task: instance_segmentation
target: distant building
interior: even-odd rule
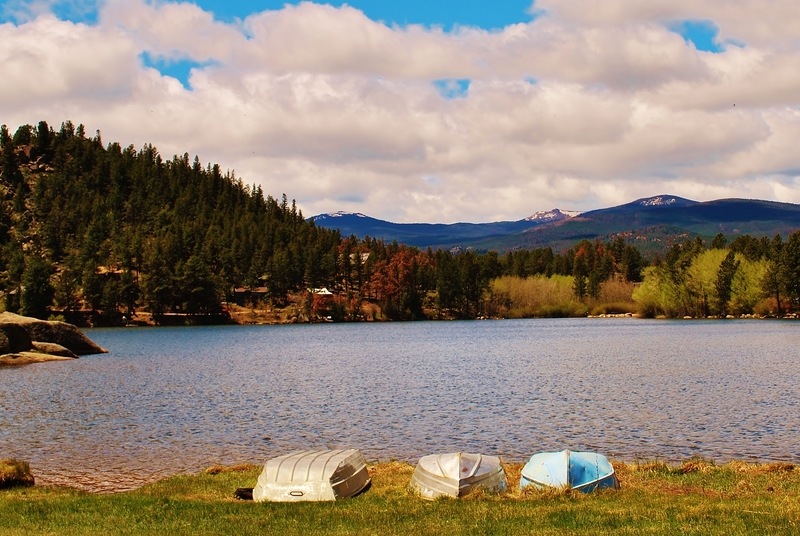
[[[332,296],[333,292],[324,287],[320,288],[316,288],[310,289],[311,292],[316,295],[325,296]]]
[[[245,306],[249,304],[253,304],[262,300],[268,296],[268,287],[255,287],[251,288],[247,287],[236,287],[234,290],[234,303],[240,306]]]

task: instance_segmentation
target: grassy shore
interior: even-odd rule
[[[800,467],[786,464],[755,465],[736,462],[718,466],[700,459],[670,466],[662,463],[614,464],[622,487],[588,495],[559,491],[517,491],[521,464],[506,465],[511,490],[499,496],[477,494],[460,500],[422,501],[407,490],[414,466],[394,461],[371,466],[372,487],[355,498],[332,503],[252,503],[233,498],[235,488],[254,486],[259,467],[214,468],[202,474],[176,476],[130,492],[109,495],[89,494],[63,488],[33,487],[0,490],[0,535],[52,534],[90,535],[101,534],[247,535],[252,534],[584,534],[800,534]]]

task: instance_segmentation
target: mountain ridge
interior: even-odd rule
[[[720,233],[727,236],[746,234],[757,236],[787,235],[800,227],[800,205],[776,201],[738,198],[728,198],[701,202],[673,195],[662,194],[635,200],[621,205],[582,212],[555,209],[537,212],[522,220],[479,223],[395,223],[377,219],[360,213],[334,212],[308,218],[323,227],[339,229],[343,236],[372,237],[419,247],[446,249],[454,247],[501,251],[550,246],[561,250],[583,239],[605,239],[621,235],[647,249],[659,250],[674,242],[698,236],[708,238]]]

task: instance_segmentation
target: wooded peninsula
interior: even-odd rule
[[[0,129],[0,309],[38,318],[63,318],[83,325],[122,325],[144,317],[155,324],[231,321],[259,321],[255,311],[270,311],[269,320],[287,322],[546,317],[628,314],[656,317],[788,316],[800,310],[800,229],[786,236],[697,237],[665,246],[663,251],[645,256],[622,235],[609,240],[581,241],[560,252],[550,247],[505,252],[464,250],[426,250],[368,237],[361,239],[314,225],[285,194],[278,200],[216,165],[204,164],[185,153],[165,160],[150,143],[141,148],[103,143],[99,131],[88,137],[83,126],[65,120],[57,131],[42,120],[37,126],[22,125],[12,134],[5,124]]]

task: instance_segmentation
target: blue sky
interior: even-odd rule
[[[712,21],[704,20],[685,20],[671,24],[670,29],[679,34],[694,46],[697,50],[716,53],[722,52],[724,48],[717,40],[718,32],[718,28]]]
[[[382,21],[388,24],[406,25],[411,24],[438,25],[450,30],[455,25],[468,25],[491,29],[500,28],[518,22],[529,22],[532,18],[529,12],[532,0],[505,0],[490,2],[483,0],[408,0],[398,1],[376,0],[352,0],[345,2],[338,1],[320,2],[338,6],[345,4],[359,9],[372,19]],[[229,21],[237,17],[241,19],[256,11],[280,9],[284,4],[296,4],[300,2],[267,0],[253,1],[200,0],[196,2],[200,6],[215,13],[218,18]]]
[[[482,0],[415,0],[393,1],[371,0],[353,0],[345,2],[332,0],[323,3],[337,6],[348,5],[364,12],[369,18],[389,24],[406,25],[412,24],[437,25],[449,31],[456,25],[476,26],[486,29],[495,29],[519,22],[529,22],[533,18],[529,11],[533,0],[500,0],[493,2]],[[245,18],[252,13],[267,10],[278,10],[287,4],[298,4],[300,1],[276,0],[194,0],[193,2],[207,11],[213,12],[218,20],[228,22]],[[96,20],[96,0],[50,0],[51,9],[65,20],[91,22]],[[0,5],[15,7],[33,3],[27,0],[4,0]],[[7,20],[11,18],[7,12],[0,12],[0,20]]]
[[[162,0],[0,0],[0,28],[0,122],[14,127],[44,120],[55,126],[67,119],[122,145],[153,143],[165,158],[186,152],[228,170],[273,196],[290,195],[307,215],[345,210],[400,222],[509,221],[550,209],[589,210],[665,193],[698,200],[738,196],[800,203],[800,156],[795,149],[800,133],[800,2],[775,0],[769,9],[751,0],[517,0],[440,2],[355,0],[323,4],[278,1]]]

